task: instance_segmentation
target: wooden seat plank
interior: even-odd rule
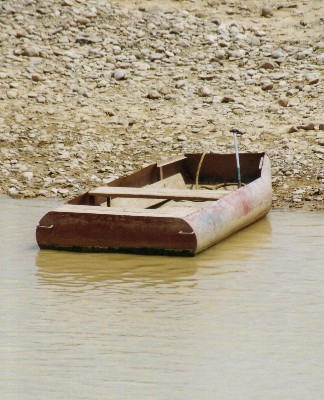
[[[217,200],[221,198],[230,193],[229,191],[222,191],[200,190],[178,189],[167,189],[151,188],[143,187],[145,188],[122,187],[98,187],[88,192],[90,196],[122,197],[127,198],[146,198],[163,199],[186,200],[196,201],[209,200]]]

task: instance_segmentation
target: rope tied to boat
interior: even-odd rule
[[[204,159],[206,154],[208,153],[205,152],[201,155],[200,159],[197,169],[196,173],[195,182],[195,188],[197,191],[199,184],[199,178],[200,172],[203,162]]]

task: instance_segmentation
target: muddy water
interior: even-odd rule
[[[324,216],[318,213],[273,212],[266,218],[195,258],[146,257],[112,254],[79,254],[39,250],[34,240],[34,228],[41,215],[56,205],[50,202],[7,200],[2,199],[0,210],[1,239],[0,244],[0,399],[48,400],[67,399],[102,399],[207,400],[301,399],[322,400],[324,391],[324,274]]]

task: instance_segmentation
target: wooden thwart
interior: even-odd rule
[[[148,208],[163,203],[166,199],[146,198],[131,198],[113,197],[110,201],[110,207],[138,208]],[[155,189],[186,189],[186,185],[183,177],[179,172],[166,178],[145,186],[146,188]],[[101,204],[107,206],[107,198],[105,202]],[[162,168],[159,169],[162,170]]]
[[[229,191],[220,191],[200,190],[178,189],[160,189],[124,187],[99,187],[89,191],[89,196],[106,196],[109,204],[109,197],[138,198],[167,199],[180,200],[200,201],[209,200],[217,200],[221,198],[230,193]]]

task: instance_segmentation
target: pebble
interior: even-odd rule
[[[286,97],[282,97],[278,100],[278,104],[283,107],[287,107],[289,103],[287,98]]]
[[[152,90],[147,94],[147,98],[151,99],[156,100],[161,98],[161,94],[156,90]]]
[[[220,1],[218,0],[207,0],[207,4],[211,7],[216,7],[220,5]]]
[[[179,135],[177,139],[179,140],[177,141],[183,142],[188,140],[187,136],[184,134],[180,134],[182,135]]]
[[[126,71],[121,69],[117,69],[114,73],[114,78],[118,81],[125,79],[126,79]]]
[[[272,89],[273,89],[273,83],[271,82],[266,82],[268,83],[264,83],[262,86],[262,90],[264,91],[268,91]]]
[[[35,45],[32,44],[30,45],[27,44],[23,46],[19,51],[21,55],[29,57],[38,57],[41,55],[41,51],[39,47]]]
[[[224,96],[222,99],[222,103],[230,103],[235,101],[234,98],[233,98],[229,96]]]
[[[272,8],[268,6],[263,6],[261,12],[261,16],[266,17],[271,17],[273,16],[273,12]]]
[[[45,77],[41,75],[37,74],[35,74],[31,76],[32,81],[36,82],[40,82],[45,80]]]
[[[271,57],[278,60],[279,59],[285,58],[285,54],[280,50],[276,50],[271,53]]]
[[[34,175],[33,172],[29,171],[25,171],[27,172],[23,172],[22,175],[23,177],[29,181],[33,179]]]
[[[318,147],[313,148],[313,152],[316,153],[320,154],[324,154],[324,147],[322,147],[318,146]]]
[[[275,67],[274,63],[273,63],[269,61],[265,61],[261,63],[259,67],[260,68],[268,70],[272,70],[276,68]]]
[[[307,123],[309,124],[299,125],[296,127],[299,129],[301,129],[309,131],[310,130],[315,130],[315,124],[313,123]]]
[[[6,93],[8,98],[10,99],[14,99],[18,97],[18,95],[17,91],[11,90],[10,90]]]
[[[212,92],[210,88],[205,86],[203,86],[198,88],[198,96],[203,97],[207,97],[212,96]]]

